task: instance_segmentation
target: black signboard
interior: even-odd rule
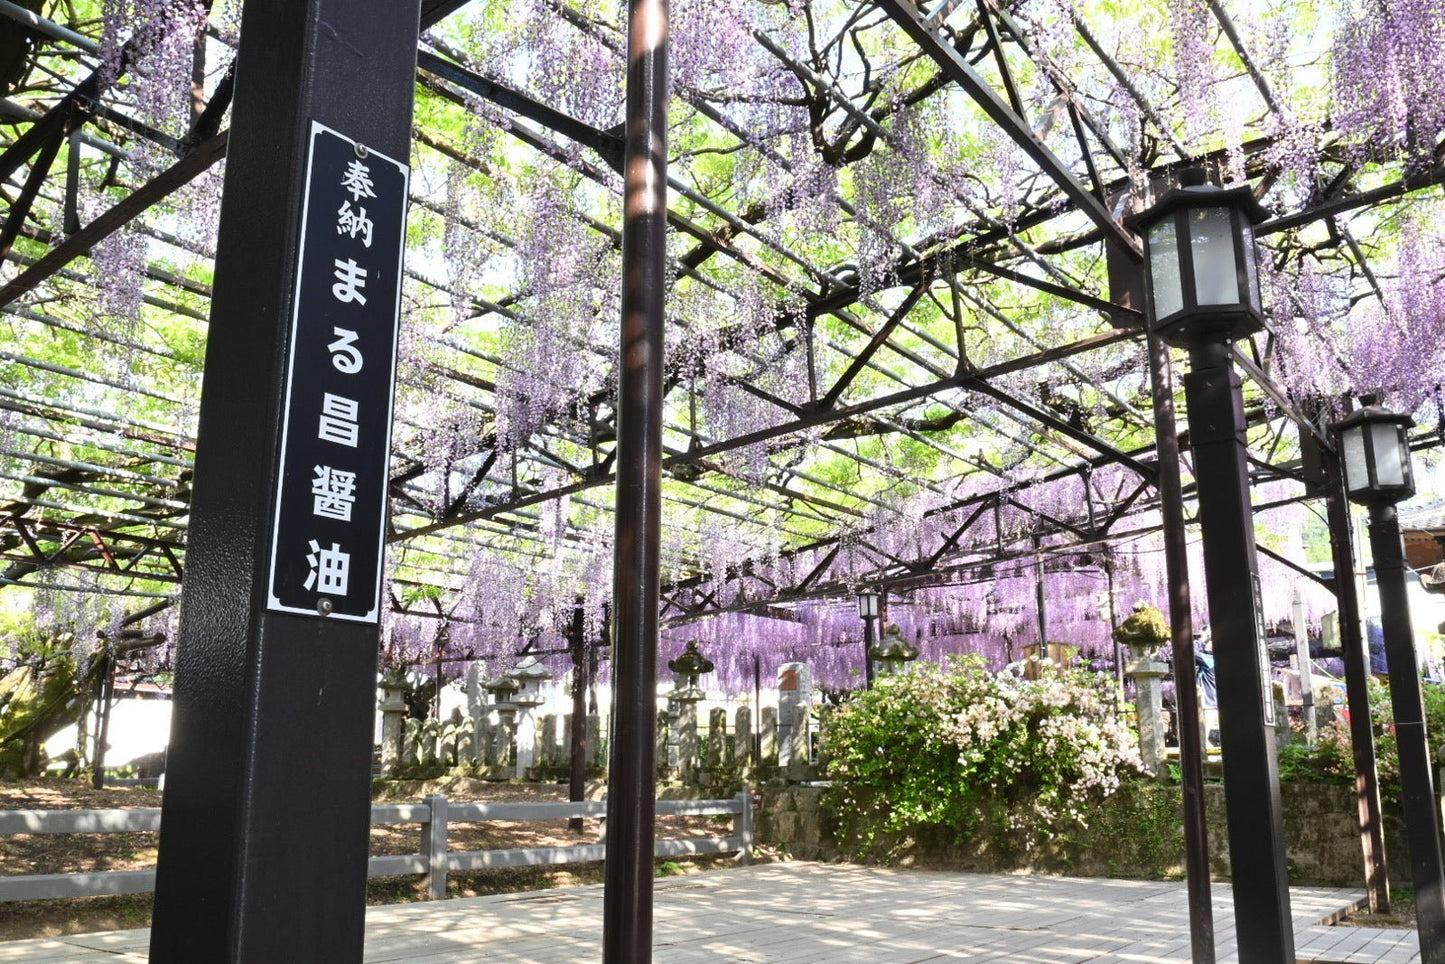
[[[268,604],[270,610],[376,623],[379,615],[399,305],[409,168],[313,121],[306,175],[270,566]]]

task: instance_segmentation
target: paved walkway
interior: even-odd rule
[[[962,961],[995,964],[1190,964],[1186,893],[1181,883],[954,874],[794,862],[737,869],[658,881],[655,906],[655,964],[763,962],[770,964],[913,964]],[[602,903],[600,885],[529,893],[377,907],[368,909],[366,963],[438,964],[483,961],[493,964],[576,964],[599,961]],[[1406,964],[1420,960],[1413,931],[1320,926],[1316,922],[1357,900],[1359,891],[1301,887],[1292,892],[1300,964]],[[145,961],[148,931],[132,930],[50,939],[0,943],[0,964],[128,964]],[[1221,962],[1234,960],[1232,916],[1227,888],[1215,885],[1215,921]]]

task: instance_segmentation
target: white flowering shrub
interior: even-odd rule
[[[919,664],[910,675],[881,678],[830,716],[823,738],[832,784],[825,801],[839,823],[840,839],[869,853],[880,834],[902,834],[922,825],[951,829],[962,839],[986,820],[1022,847],[1031,847],[1053,834],[1085,828],[1090,804],[1114,792],[1123,780],[1141,773],[1135,733],[1113,714],[1115,688],[1111,679],[1082,671],[1047,672],[1037,681],[990,673],[978,657],[955,657],[942,667]]]

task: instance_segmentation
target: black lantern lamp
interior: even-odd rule
[[[1361,504],[1380,502],[1396,503],[1410,498],[1415,491],[1407,434],[1415,422],[1408,416],[1391,412],[1378,404],[1373,397],[1366,397],[1364,406],[1332,426],[1339,440],[1346,491],[1351,500]]]
[[[874,643],[874,620],[878,618],[880,607],[880,594],[874,590],[865,589],[859,591],[857,598],[858,612],[864,623],[864,657],[865,685],[870,688],[874,677],[872,651]]]
[[[1190,369],[1184,378],[1211,627],[1214,637],[1230,858],[1234,871],[1233,899],[1240,964],[1295,964],[1283,822],[1274,739],[1274,709],[1249,488],[1245,413],[1241,384],[1233,362],[1231,343],[1264,327],[1252,227],[1268,215],[1246,186],[1227,189],[1205,184],[1202,171],[1185,171],[1178,186],[1126,223],[1142,236],[1150,337],[1189,352]]]
[[[1241,339],[1263,328],[1263,317],[1252,227],[1269,216],[1248,187],[1223,188],[1203,183],[1203,171],[1194,168],[1181,174],[1181,186],[1167,192],[1156,204],[1128,221],[1143,241],[1151,327],[1164,342],[1176,347],[1189,347],[1200,340]]]
[[[1380,605],[1380,621],[1389,672],[1389,681],[1412,881],[1416,896],[1416,917],[1422,964],[1445,964],[1445,864],[1442,860],[1439,820],[1416,645],[1410,611],[1407,577],[1408,568],[1395,504],[1415,494],[1407,431],[1414,423],[1410,417],[1389,411],[1367,396],[1362,407],[1331,426],[1338,443],[1347,497],[1368,507],[1370,523],[1368,528]]]

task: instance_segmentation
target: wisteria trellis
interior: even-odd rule
[[[1158,596],[1163,583],[1149,471],[1152,441],[1141,341],[1097,310],[1112,297],[1103,247],[1075,203],[872,5],[823,0],[681,0],[673,8],[672,211],[665,552],[667,648],[703,638],[728,685],[742,685],[760,662],[807,657],[833,687],[857,678],[859,626],[848,593],[880,579],[894,586],[892,617],[933,656],[971,648],[1005,661],[1036,636],[1035,573],[1044,572],[1050,635],[1108,658],[1107,582],[1118,608]],[[592,636],[600,635],[611,564],[610,531],[620,183],[607,152],[621,113],[620,9],[587,0],[473,1],[429,28],[422,47],[480,78],[469,87],[424,71],[420,81],[394,478],[393,601],[384,652],[398,662],[464,654],[504,662],[526,645],[549,650],[581,597]],[[960,4],[939,27],[1069,169],[1119,214],[1139,206],[1185,163],[1206,163],[1222,181],[1251,183],[1277,219],[1261,231],[1271,326],[1249,349],[1292,401],[1380,391],[1432,428],[1444,423],[1445,313],[1438,191],[1445,103],[1445,6],[1434,0],[1091,3],[1079,0]],[[195,149],[209,102],[222,109],[238,21],[234,7],[156,0],[45,5],[82,39],[43,35],[1,70],[9,122],[0,131],[8,196],[2,302],[11,333],[3,385],[5,485],[20,517],[86,525],[97,537],[61,546],[45,569],[15,560],[9,582],[165,593],[179,566],[120,538],[143,533],[181,559],[219,167],[206,170],[60,270],[41,275],[34,262]],[[1262,459],[1260,505],[1299,499],[1292,414],[1250,382],[1251,441]],[[45,161],[20,140],[92,68],[101,79],[103,113]],[[1285,619],[1296,574],[1265,560],[1270,619]],[[52,176],[27,198],[26,177],[49,162]],[[8,529],[0,537],[12,560],[26,550]],[[538,106],[572,118],[564,133]]]

